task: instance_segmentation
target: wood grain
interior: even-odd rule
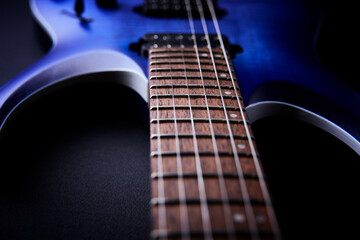
[[[152,236],[157,239],[180,239],[185,236],[191,236],[191,239],[204,239],[208,230],[214,239],[251,239],[255,228],[261,239],[275,239],[269,219],[268,209],[268,199],[264,196],[260,185],[261,179],[255,165],[252,151],[250,146],[254,141],[241,96],[234,74],[231,64],[229,70],[224,56],[220,49],[213,49],[214,65],[208,48],[201,48],[198,53],[192,48],[173,48],[156,48],[150,49],[149,75],[150,81],[149,91],[151,139],[152,200],[153,231]],[[246,212],[246,208],[251,210],[252,217]],[[245,124],[249,130],[250,136],[246,131]],[[196,60],[201,57],[200,65]],[[250,227],[249,222],[256,222]],[[243,111],[245,119],[241,118]]]

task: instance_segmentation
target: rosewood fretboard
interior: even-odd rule
[[[212,55],[207,48],[199,48],[197,52],[194,47],[162,47],[149,49],[149,75],[150,81],[149,92],[151,136],[152,219],[153,225],[152,238],[157,239],[277,239],[278,229],[259,161],[258,155],[251,130],[230,61],[226,60],[221,48],[212,49]]]

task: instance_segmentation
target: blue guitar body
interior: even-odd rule
[[[255,124],[268,117],[292,118],[306,122],[329,133],[351,148],[356,155],[360,155],[360,94],[330,73],[317,57],[315,51],[315,44],[323,16],[320,7],[311,1],[267,0],[218,0],[219,8],[227,11],[219,20],[222,34],[228,38],[231,44],[242,46],[243,52],[236,54],[232,61],[250,121]],[[88,81],[110,81],[133,89],[144,101],[148,101],[148,59],[131,50],[129,44],[136,43],[147,33],[190,33],[189,21],[185,18],[148,17],[133,10],[143,4],[142,0],[117,0],[117,5],[109,8],[99,7],[95,0],[86,0],[82,17],[93,20],[89,22],[81,21],[74,12],[74,0],[30,0],[31,11],[38,23],[50,37],[53,45],[46,55],[27,69],[0,87],[0,138],[20,112],[46,94],[51,94],[60,89],[71,86]],[[333,173],[326,168],[316,168],[314,163],[305,160],[294,163],[289,161],[277,170],[295,183],[293,189],[285,188],[287,179],[278,179],[275,183],[280,183],[280,190],[274,190],[284,195],[286,200],[273,202],[286,205],[280,218],[281,227],[290,226],[284,231],[284,237],[295,235],[304,240],[313,229],[320,231],[316,236],[323,236],[323,229],[315,225],[323,219],[312,218],[305,213],[297,219],[302,212],[301,204],[313,207],[317,217],[324,217],[335,226],[344,219],[326,217],[341,212],[338,216],[343,216],[342,207],[332,205],[339,199],[343,200],[340,205],[349,205],[346,211],[353,210],[352,206],[358,203],[353,197],[349,200],[341,196],[355,190],[357,167],[343,166],[347,163],[344,158],[335,163],[333,169],[342,173],[342,181],[339,185]],[[24,204],[29,214],[10,200],[9,210],[1,214],[9,222],[0,222],[2,226],[11,226],[8,231],[16,237],[18,226],[14,212],[21,216],[31,216],[20,222],[29,222],[24,235],[32,231],[32,204],[35,205],[34,209],[43,209],[36,196],[32,202]],[[49,223],[40,222],[35,231],[50,233],[61,239],[56,228],[49,230],[48,226],[58,224],[56,217],[50,216],[54,211],[66,219],[73,217],[77,220],[88,217],[92,221],[87,212],[67,216],[68,212],[62,214],[51,201],[57,202],[49,196],[43,198],[50,201],[49,214],[44,209],[44,221],[51,219]],[[91,234],[99,228],[89,229],[78,223],[70,226],[65,224],[59,226],[60,231],[72,229],[77,234],[76,229]],[[318,207],[329,200],[322,196],[321,189],[327,184],[330,199],[339,194],[318,212]],[[135,205],[139,199],[131,194],[143,191],[126,186],[127,190],[120,194],[129,194]],[[135,239],[137,235],[131,235],[138,227],[128,226],[127,218],[122,221],[124,228],[132,229],[128,235]],[[8,208],[6,204],[7,195],[0,192],[1,210]],[[199,19],[195,19],[195,29],[197,33],[204,33]],[[146,222],[148,212],[142,215],[141,209],[134,215]],[[344,229],[350,229],[347,224],[349,220],[337,229],[343,238]],[[313,175],[309,172],[293,174],[298,169],[306,171],[314,166]],[[210,33],[216,33],[211,20],[207,20]],[[304,230],[303,219],[314,225]],[[130,178],[133,173],[128,168],[121,166],[129,174],[122,178]],[[64,201],[65,208],[77,211],[78,205],[71,207],[65,205],[69,202]],[[128,210],[126,204],[124,216],[132,216],[132,210]],[[305,188],[306,184],[313,186],[312,193]],[[317,172],[325,174],[325,180],[318,176]],[[323,164],[328,159],[320,159],[318,166]],[[313,179],[320,178],[319,184],[315,184]],[[298,221],[288,221],[289,216]],[[294,193],[297,189],[301,189],[300,194]],[[356,220],[353,229],[352,233],[356,231]],[[146,198],[142,203],[148,207]],[[61,189],[63,195],[69,192]],[[74,234],[70,231],[63,236]],[[348,170],[352,178],[347,178]],[[333,236],[330,231],[325,236]],[[79,209],[85,204],[81,201]],[[98,190],[103,193],[102,185]],[[305,175],[305,179],[296,178]],[[116,208],[119,212],[124,210]]]
[[[240,45],[245,50],[233,60],[236,73],[251,121],[274,115],[295,117],[310,123],[329,132],[352,148],[355,152],[360,153],[359,138],[360,94],[327,72],[314,53],[314,44],[321,19],[321,12],[309,3],[280,1],[229,1],[219,1],[219,8],[227,11],[220,21],[221,33],[228,37],[231,43]],[[36,18],[52,39],[53,46],[50,52],[44,58],[3,86],[0,90],[0,125],[2,129],[14,112],[43,93],[74,81],[73,77],[99,73],[106,73],[110,75],[109,79],[132,88],[147,100],[147,60],[129,49],[129,45],[136,42],[147,33],[190,33],[188,19],[168,19],[143,16],[132,9],[141,5],[143,1],[119,1],[115,8],[99,8],[94,1],[86,1],[83,16],[94,20],[89,23],[82,22],[72,14],[74,6],[73,1],[39,1],[33,0],[30,7]],[[196,32],[203,33],[199,20],[195,20]],[[208,19],[209,31],[215,33],[211,21]]]

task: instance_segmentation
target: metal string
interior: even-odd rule
[[[234,90],[236,94],[236,96],[240,110],[241,115],[244,122],[245,131],[248,138],[251,151],[255,165],[256,170],[259,178],[261,190],[264,198],[266,202],[266,207],[268,215],[270,219],[269,219],[273,232],[276,232],[275,237],[280,238],[279,233],[280,235],[279,227],[275,217],[275,214],[272,207],[272,203],[270,197],[264,178],[254,144],[251,137],[250,132],[245,120],[245,116],[242,107],[236,88],[234,78],[232,73],[223,41],[220,29],[214,8],[212,0],[207,0],[207,2],[212,18],[214,26],[216,30],[217,36],[220,42],[221,48],[226,60],[227,67],[232,81]]]
[[[199,152],[195,129],[190,95],[188,95],[189,109],[191,118],[191,122],[193,135],[194,149],[197,175],[199,191],[200,205],[201,209],[202,223],[204,231],[204,239],[209,240],[213,240],[209,209],[207,201],[207,196],[205,191],[205,187]],[[185,64],[184,53],[183,58],[185,75],[188,94],[190,94],[187,75]],[[189,13],[189,8],[191,12],[191,9],[189,0],[185,0],[186,8]],[[191,14],[188,14],[190,23],[193,22]]]
[[[170,49],[171,45],[169,43],[169,39],[168,41],[168,48],[169,60],[168,62],[170,71],[170,75],[172,94],[172,99],[174,119],[174,124],[176,152],[176,158],[178,178],[179,203],[180,207],[181,231],[182,236],[181,238],[185,240],[190,240],[190,233],[188,213],[186,202],[186,196],[184,182],[182,166],[182,161],[180,151],[180,144],[179,140],[177,120],[176,113],[174,91],[172,69],[172,67],[170,59]]]
[[[212,141],[213,148],[215,156],[215,161],[218,177],[219,175],[219,185],[222,203],[227,231],[230,239],[235,239],[234,231],[235,232],[233,223],[231,220],[231,211],[225,181],[218,150],[211,116],[207,97],[205,85],[199,53],[195,32],[194,22],[193,21],[191,5],[187,3],[187,9],[190,27],[197,59],[201,80],[203,85],[204,95],[209,122]]]
[[[239,157],[238,156],[235,142],[232,131],[231,126],[229,119],[228,114],[224,100],[223,94],[221,90],[220,83],[212,50],[212,48],[205,18],[202,4],[200,0],[197,0],[197,4],[201,18],[202,25],[206,37],[207,43],[209,50],[219,88],[220,94],[224,109],[225,115],[226,120],[229,132],[231,145],[235,161],[235,162],[239,177],[239,183],[241,188],[241,192],[244,199],[244,205],[249,227],[251,234],[252,239],[259,239],[259,235],[256,223],[255,215],[250,201],[250,198],[243,172]],[[229,72],[231,77],[231,70],[229,67],[228,62],[227,55],[223,54],[227,63]],[[242,119],[244,123],[244,126],[246,126],[245,116],[242,113]],[[238,100],[239,100],[239,95],[238,97],[236,88],[234,88],[234,91]],[[241,112],[243,111],[241,105],[239,107]],[[248,138],[251,139],[251,138],[248,134]],[[220,39],[221,35],[217,37]],[[209,1],[208,6],[210,9]]]
[[[155,68],[156,90],[156,107],[157,129],[157,152],[158,150],[157,162],[159,175],[158,176],[158,197],[160,201],[164,200],[165,191],[164,193],[164,186],[162,158],[161,140],[160,121],[159,107],[158,88],[158,82],[157,71]],[[167,225],[166,216],[166,209],[164,204],[159,204],[158,206],[159,222],[158,221],[159,227],[159,231],[161,232],[165,231],[166,234]],[[166,240],[167,236],[165,235],[164,239]]]

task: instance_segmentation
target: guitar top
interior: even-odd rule
[[[333,134],[359,153],[359,132],[358,127],[360,112],[358,103],[360,99],[358,93],[328,73],[319,62],[313,51],[314,41],[321,15],[311,3],[295,2],[288,4],[284,1],[269,2],[265,1],[252,2],[222,1],[216,5],[222,35],[226,36],[231,44],[244,50],[239,54],[235,46],[233,63],[236,67],[235,72],[238,78],[245,104],[250,106],[249,111],[252,121],[276,113],[299,117]],[[86,2],[80,19],[75,11],[73,1],[31,1],[32,10],[36,18],[45,29],[52,39],[53,47],[47,56],[1,89],[1,126],[11,113],[42,90],[72,76],[81,75],[95,72],[114,71],[131,76],[132,80],[126,80],[121,83],[133,87],[143,98],[147,99],[146,83],[147,59],[141,56],[138,52],[130,50],[129,46],[136,43],[147,33],[190,33],[188,19],[183,17],[185,7],[181,5],[180,18],[166,16],[167,9],[155,12],[148,9],[143,1],[119,2],[113,6],[101,7],[100,2],[92,1]],[[195,18],[195,32],[203,35],[203,29],[199,20]],[[214,34],[216,30],[207,15],[208,32]],[[270,113],[259,109],[263,107],[270,109]],[[310,13],[303,17],[307,9],[311,9]],[[56,70],[51,70],[57,64]],[[62,70],[58,70],[61,64]]]
[[[30,7],[35,18],[51,38],[52,46],[47,55],[0,88],[0,130],[3,131],[20,110],[43,95],[68,85],[102,79],[120,84],[130,88],[149,103],[150,116],[151,194],[152,228],[151,239],[281,239],[281,235],[263,173],[260,158],[250,123],[271,116],[291,117],[299,119],[328,132],[360,154],[360,94],[329,73],[319,61],[313,51],[315,38],[321,19],[321,13],[316,4],[302,1],[239,1],[235,0],[213,1],[82,1],[64,0],[60,1],[30,0]],[[194,186],[189,184],[196,178],[196,190],[189,192]]]

